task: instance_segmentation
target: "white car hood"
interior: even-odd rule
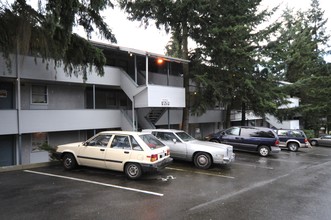
[[[65,148],[70,148],[75,147],[82,146],[84,142],[74,142],[76,143],[72,143],[61,145],[58,146],[58,149]]]
[[[214,148],[229,149],[227,148],[233,149],[233,146],[225,144],[218,143],[205,141],[194,140],[192,141],[187,142],[190,143],[192,145],[200,146],[204,146]]]

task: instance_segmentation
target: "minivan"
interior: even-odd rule
[[[275,131],[269,128],[262,127],[244,126],[235,126],[218,132],[207,136],[206,139],[209,141],[227,144],[232,145],[234,150],[256,152],[260,155],[264,157],[268,156],[271,153],[277,153],[281,151],[279,144],[279,140],[278,136]]]

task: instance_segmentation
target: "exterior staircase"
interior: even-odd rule
[[[144,117],[154,125],[156,124],[156,123],[162,116],[166,110],[165,108],[151,108],[151,109],[147,115]]]

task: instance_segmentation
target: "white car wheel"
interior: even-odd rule
[[[77,164],[75,157],[70,153],[66,153],[63,157],[62,161],[63,165],[66,170],[71,170],[75,168],[76,168]]]
[[[270,150],[268,146],[260,146],[258,152],[259,150],[259,154],[264,157],[268,156],[270,152]]]
[[[129,163],[127,164],[126,164],[125,168],[125,172],[126,176],[130,179],[136,179],[140,178],[140,177],[142,174],[142,170],[140,165],[135,163]]]
[[[208,153],[200,152],[202,153],[197,153],[194,158],[194,163],[197,168],[203,169],[207,169],[212,165],[212,161],[211,157]]]
[[[316,140],[312,140],[311,143],[312,146],[317,146],[318,144],[318,142]]]
[[[288,143],[288,149],[293,152],[294,152],[298,151],[299,147],[297,143],[290,142],[292,143]]]

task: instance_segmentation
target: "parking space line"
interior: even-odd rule
[[[42,175],[66,179],[83,182],[88,183],[105,186],[115,188],[122,189],[130,191],[138,192],[152,195],[159,196],[164,196],[164,194],[148,191],[133,188],[118,186],[119,185],[108,184],[100,182],[93,181],[87,180],[71,177],[64,176],[47,173],[34,171],[30,170],[22,170],[25,172]]]
[[[238,164],[236,165],[247,166],[258,168],[267,169],[272,170],[275,168],[266,166],[260,166],[251,164],[241,163],[236,162],[232,165]]]
[[[230,176],[229,176],[218,174],[203,172],[194,171],[190,171],[182,169],[176,168],[166,167],[166,169],[178,171],[183,172],[187,172],[199,174],[206,175],[221,177],[226,178],[234,179],[236,177]]]
[[[312,154],[312,155],[324,157],[329,157],[329,155],[325,154]]]

